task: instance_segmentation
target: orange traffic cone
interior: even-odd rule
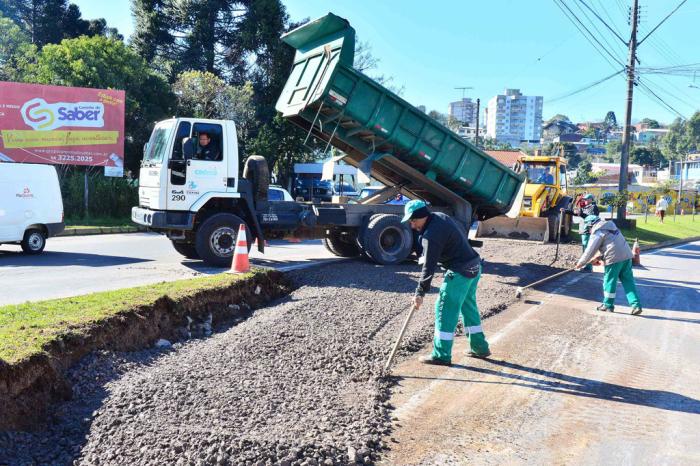
[[[640,247],[637,239],[636,238],[632,248],[633,256],[632,261],[633,265],[641,265],[640,251]]]
[[[230,273],[244,273],[249,271],[250,267],[247,244],[245,223],[240,225],[233,257]]]

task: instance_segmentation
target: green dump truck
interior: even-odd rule
[[[525,177],[517,174],[368,77],[353,69],[354,31],[347,21],[331,13],[283,36],[282,40],[297,50],[292,70],[276,107],[291,122],[306,130],[308,139],[322,140],[326,150],[333,146],[343,153],[329,162],[329,167],[340,158],[383,183],[386,188],[358,202],[345,201],[341,198],[329,203],[268,200],[269,172],[264,156],[249,156],[240,170],[235,121],[179,118],[158,122],[146,146],[140,175],[139,206],[132,208],[132,221],[169,236],[177,252],[189,258],[199,258],[212,265],[227,266],[231,262],[238,226],[246,224],[250,240],[257,239],[258,249],[264,253],[264,240],[284,237],[322,238],[328,250],[341,257],[364,256],[380,264],[393,264],[404,260],[413,252],[414,238],[409,228],[400,222],[403,206],[384,203],[398,193],[428,201],[433,209],[453,215],[466,229],[477,219],[487,219],[520,207],[518,199]],[[208,158],[198,157],[197,140],[205,132],[209,141]]]

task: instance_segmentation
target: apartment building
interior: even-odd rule
[[[518,146],[522,143],[539,144],[542,136],[542,118],[543,96],[524,96],[519,89],[506,89],[504,94],[497,95],[490,99],[485,110],[486,130],[487,136],[501,143],[508,143],[514,146]]]

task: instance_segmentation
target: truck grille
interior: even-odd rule
[[[149,197],[141,196],[139,198],[139,206],[144,207],[150,207]]]

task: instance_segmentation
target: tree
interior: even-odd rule
[[[37,62],[29,66],[24,77],[25,82],[84,87],[122,89],[126,91],[125,140],[125,163],[128,169],[134,171],[138,169],[143,144],[147,141],[154,123],[171,113],[173,97],[164,79],[154,73],[138,55],[121,41],[100,36],[64,40],[59,44],[45,45],[37,57]]]
[[[10,19],[0,16],[0,81],[22,81],[22,70],[36,59],[36,47],[30,41],[29,37],[13,22]]]
[[[615,114],[613,111],[608,111],[604,119],[604,126],[606,133],[606,134],[611,131],[616,130],[618,126]]]
[[[98,35],[105,35],[115,38],[122,39],[115,28],[108,28],[105,19],[89,20],[84,20],[77,5],[68,3],[68,0],[0,0],[0,14],[9,18],[19,26],[27,35],[32,43],[40,47],[46,44],[57,43],[66,38],[76,38],[83,35],[93,36]]]
[[[585,160],[578,164],[576,175],[573,180],[574,185],[578,186],[592,182],[593,178],[591,174],[592,169],[592,165],[590,161]]]
[[[606,155],[614,161],[617,160],[618,162],[621,158],[621,151],[622,145],[620,141],[614,140],[610,140],[606,145]]]
[[[651,167],[660,168],[668,162],[658,147],[654,146],[645,147],[637,146],[632,149],[630,155],[630,159],[633,163],[647,167]]]
[[[657,129],[661,127],[661,126],[658,121],[650,118],[645,118],[640,121],[640,123],[650,129]]]
[[[571,121],[568,116],[561,114],[556,114],[545,122],[545,126],[550,123],[556,121],[562,121],[569,122]]]
[[[217,119],[227,119],[235,122],[239,139],[244,145],[248,138],[248,133],[251,129],[255,113],[252,103],[253,93],[252,83],[248,82],[241,86],[234,86],[226,84],[223,80],[208,72],[194,71],[186,71],[179,74],[177,79],[172,87],[178,101],[177,110],[179,115],[190,117]]]

